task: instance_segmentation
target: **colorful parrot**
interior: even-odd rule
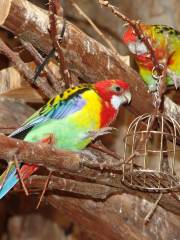
[[[159,63],[163,64],[167,63],[167,76],[166,81],[167,85],[172,85],[174,84],[176,88],[180,87],[180,33],[174,29],[165,25],[151,25],[140,23],[140,28],[142,29],[144,36],[146,36],[150,42],[155,52],[156,57]],[[124,43],[127,45],[130,51],[135,57],[136,62],[139,68],[140,75],[148,86],[150,91],[155,91],[157,87],[156,80],[152,77],[152,73],[153,65],[149,51],[143,41],[139,39],[135,32],[130,25],[124,33],[122,38]]]
[[[126,82],[119,80],[104,80],[106,81],[101,81],[94,84],[81,84],[75,87],[70,88],[65,91],[51,100],[34,114],[18,129],[9,136],[31,142],[48,142],[51,137],[52,136],[54,146],[58,148],[76,151],[83,149],[97,136],[100,130],[101,134],[108,132],[108,126],[116,117],[120,106],[125,103],[130,103],[131,97],[128,84]],[[0,200],[19,180],[14,163],[11,163],[6,171],[0,176]],[[20,167],[20,172],[23,179],[28,178],[31,174],[37,170],[37,166],[29,164],[22,164]]]

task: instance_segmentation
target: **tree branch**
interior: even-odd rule
[[[0,137],[0,158],[3,159],[11,160],[15,154],[20,163],[21,162],[28,162],[37,165],[41,165],[54,170],[67,170],[71,172],[76,171],[80,169],[81,156],[82,155],[75,152],[71,152],[60,150],[56,150],[45,144],[37,143],[31,143],[20,140],[10,138],[5,136],[1,134]]]
[[[32,70],[23,62],[19,56],[19,54],[14,52],[0,39],[0,53],[3,54],[8,57],[11,61],[16,67],[19,71],[21,73],[25,76],[30,83],[32,83],[32,81],[34,74]],[[39,77],[38,76],[38,80],[36,84],[43,92],[46,96],[51,97],[55,95],[56,95],[56,93],[51,87],[46,80],[46,79]]]
[[[103,200],[105,199],[112,194],[118,192],[118,189],[103,185],[94,183],[82,182],[70,179],[57,177],[55,176],[51,176],[47,189],[47,191],[60,191],[73,194],[79,195],[82,197],[91,198],[97,200]],[[30,178],[25,181],[26,185],[27,188],[30,189],[30,193],[40,193],[44,187],[47,177],[43,176],[32,175]],[[20,190],[20,184],[17,185],[15,190],[18,191]]]

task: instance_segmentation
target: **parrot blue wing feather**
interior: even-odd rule
[[[14,169],[13,173],[10,174],[10,176],[8,176],[4,184],[2,189],[0,191],[0,199],[1,199],[14,187],[19,180],[19,179],[15,173],[16,171],[16,169]]]

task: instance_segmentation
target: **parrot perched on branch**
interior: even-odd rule
[[[104,80],[106,81],[101,81],[94,84],[81,84],[75,87],[70,88],[65,91],[51,100],[34,114],[18,129],[9,136],[31,142],[48,142],[48,139],[52,138],[51,144],[57,148],[58,148],[76,151],[83,149],[97,136],[107,133],[110,129],[108,127],[116,117],[120,106],[125,103],[130,103],[131,97],[128,84],[126,82],[119,80]],[[19,180],[19,179],[16,169],[15,164],[11,163],[7,170],[0,176],[0,200]],[[23,179],[28,178],[31,174],[37,170],[37,166],[30,164],[20,164],[20,173]]]
[[[169,87],[169,85],[175,85],[176,88],[180,87],[180,33],[174,29],[165,25],[151,25],[140,23],[140,27],[145,37],[149,40],[154,51],[157,59],[160,64],[167,64],[167,72],[166,83]],[[136,34],[134,30],[130,25],[124,33],[122,38],[124,43],[127,45],[129,50],[135,57],[136,62],[139,68],[139,72],[141,76],[145,82],[148,86],[150,91],[155,91],[157,87],[156,81],[152,75],[153,63],[151,59],[151,56],[148,49],[144,43]]]

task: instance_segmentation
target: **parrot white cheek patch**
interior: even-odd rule
[[[130,51],[134,54],[140,55],[144,54],[148,52],[148,50],[145,44],[142,42],[136,41],[138,42],[130,43],[129,42],[128,47]]]
[[[124,98],[122,97],[118,97],[120,96],[113,95],[111,99],[111,103],[114,109],[117,110],[122,103],[124,102]]]
[[[137,42],[136,47],[136,53],[139,55],[144,54],[148,52],[148,50],[146,46],[143,42]]]

